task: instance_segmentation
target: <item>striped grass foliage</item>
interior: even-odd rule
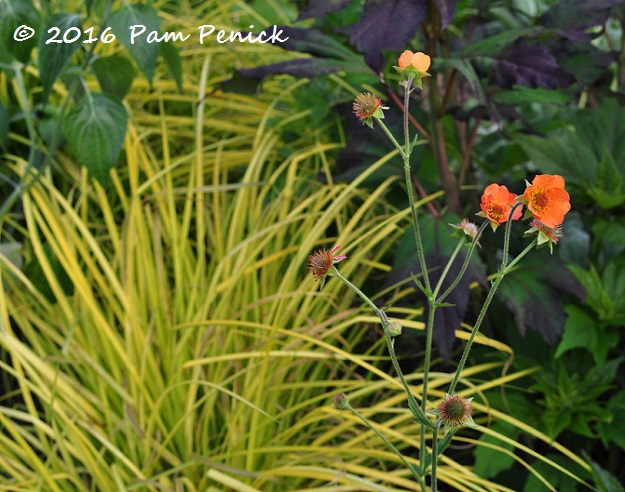
[[[375,270],[389,268],[380,260],[403,229],[405,216],[388,208],[381,199],[391,183],[390,179],[371,193],[359,192],[358,185],[388,159],[382,160],[351,185],[322,184],[313,179],[338,145],[318,141],[282,160],[277,158],[280,126],[269,130],[266,118],[278,115],[287,125],[291,116],[268,105],[254,117],[255,101],[241,98],[224,99],[219,93],[204,100],[207,108],[241,105],[241,130],[231,135],[209,128],[216,118],[197,109],[193,122],[194,149],[181,156],[170,153],[170,143],[181,129],[161,112],[161,148],[150,146],[150,120],[130,126],[125,148],[126,166],[113,172],[111,186],[106,190],[65,158],[63,165],[76,184],[64,194],[44,177],[23,196],[27,258],[39,264],[42,278],[36,283],[3,257],[0,299],[0,347],[4,352],[1,369],[11,376],[14,387],[0,406],[1,490],[207,490],[210,484],[232,475],[245,482],[260,481],[265,489],[287,490],[307,480],[288,471],[292,460],[279,436],[291,435],[290,446],[308,442],[307,436],[289,433],[310,411],[327,402],[329,388],[345,385],[338,376],[361,367],[365,374],[375,374],[375,353],[354,355],[354,348],[371,328],[353,307],[353,296],[332,282],[320,293],[304,265],[312,248],[342,241],[352,261],[346,272],[360,284]],[[154,103],[164,107],[166,97],[157,91]],[[288,470],[272,478],[270,471],[286,466]],[[323,239],[327,230],[336,230],[336,238]],[[232,172],[242,175],[236,183],[229,183]]]

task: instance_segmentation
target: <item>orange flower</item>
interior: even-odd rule
[[[522,197],[533,217],[549,228],[554,228],[563,223],[564,215],[571,209],[569,193],[564,190],[565,182],[561,176],[557,175],[537,175],[530,186],[529,184]]]
[[[517,195],[509,192],[506,186],[501,186],[497,184],[491,184],[485,190],[481,198],[481,205],[482,213],[477,214],[487,218],[490,221],[493,228],[507,221],[513,206],[517,203],[516,200]],[[521,206],[515,210],[512,220],[518,220],[521,215]]]
[[[430,66],[431,62],[431,57],[421,52],[414,53],[410,50],[406,50],[399,56],[398,63],[400,68],[407,68],[412,66],[415,69],[421,72],[427,72]]]

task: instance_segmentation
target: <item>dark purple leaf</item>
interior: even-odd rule
[[[310,0],[309,4],[301,10],[297,20],[301,20],[311,18],[317,18],[322,17],[329,13],[336,12],[345,8],[352,0]]]
[[[519,330],[524,335],[528,327],[540,333],[547,343],[554,344],[559,340],[566,318],[563,306],[562,294],[570,294],[583,301],[585,294],[584,289],[574,276],[556,256],[551,256],[545,249],[523,259],[520,268],[508,274],[502,282],[496,296],[504,301],[513,314]]]
[[[434,0],[441,15],[441,22],[443,29],[447,28],[451,22],[455,11],[456,5],[460,0]]]
[[[345,62],[334,60],[315,58],[306,58],[287,61],[269,65],[240,70],[240,73],[247,77],[261,79],[269,75],[278,74],[289,74],[298,77],[311,78],[319,76],[331,74],[345,68]]]
[[[549,88],[553,89],[569,85],[574,81],[573,75],[567,70],[558,65],[553,55],[542,46],[534,46],[524,39],[518,39],[514,44],[504,50],[496,56],[493,68],[493,81],[502,88],[510,89],[516,84],[534,88]]]
[[[591,86],[600,85],[609,86],[614,73],[608,67],[617,61],[617,52],[609,52],[597,48],[591,43],[573,43],[565,38],[561,37],[548,46],[550,52],[557,58],[558,62],[562,67],[571,71],[577,80],[587,86]]]
[[[395,50],[399,52],[405,49],[409,41],[413,39],[420,23],[425,19],[427,0],[366,0],[363,18],[354,27],[350,40],[365,57],[367,64],[378,72],[384,68],[384,61],[381,50]]]
[[[573,41],[588,41],[592,35],[585,31],[591,27],[602,25],[607,21],[611,8],[623,2],[620,0],[560,0],[545,12],[538,20],[538,24],[556,30],[557,33]]]

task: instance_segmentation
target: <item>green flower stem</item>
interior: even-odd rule
[[[420,229],[417,217],[417,213],[412,184],[410,178],[410,172],[409,155],[401,148],[388,129],[379,119],[380,126],[381,126],[390,137],[393,142],[400,152],[404,161],[405,181],[408,196],[410,205],[413,227],[419,262],[424,281],[425,289],[418,284],[422,291],[429,297],[431,297],[431,290],[426,268],[424,253]],[[407,122],[407,109],[406,107],[405,119]]]
[[[488,226],[489,222],[485,221],[480,227],[475,237],[471,243],[466,257],[463,265],[457,277],[454,281],[442,295],[435,300],[438,302],[443,302],[444,300],[458,284],[463,276],[468,266],[473,253],[481,235],[485,228]]]
[[[406,188],[410,206],[419,263],[424,281],[424,288],[418,285],[428,298],[432,298],[430,283],[427,271],[420,229],[417,217],[417,212],[413,189],[410,177],[410,156],[412,149],[409,133],[409,96],[413,79],[410,77],[406,83],[404,98],[404,135],[405,139],[404,150],[393,136],[382,120],[377,119],[378,122],[398,150],[399,150],[404,162],[404,167]]]
[[[462,247],[466,242],[465,238],[461,238],[457,245],[454,251],[448,261],[444,269],[434,290],[433,295],[434,298],[437,302],[437,296],[448,273],[459,252]],[[459,280],[462,277],[459,275],[457,279]]]
[[[473,240],[460,272],[452,284],[440,298],[436,297],[450,268],[465,241],[462,237],[448,262],[441,276],[433,294],[434,301],[429,303],[428,324],[426,330],[426,344],[424,368],[422,409],[424,413],[428,410],[425,407],[428,388],[429,370],[431,363],[432,340],[433,334],[435,312],[439,304],[453,289],[457,285],[464,274],[481,233],[489,222],[484,222]],[[426,450],[426,437],[425,428],[420,428],[420,446],[422,457],[424,457]],[[426,460],[421,458],[421,472],[425,474],[425,464]],[[436,461],[436,454],[433,454],[432,462]]]
[[[354,415],[359,418],[362,422],[379,436],[386,444],[400,459],[409,470],[421,486],[422,492],[426,492],[426,487],[424,479],[418,474],[413,466],[408,463],[402,454],[380,431],[372,425],[370,421],[361,414],[348,403],[347,404],[347,409]]]
[[[442,421],[438,419],[435,424],[435,427],[433,431],[432,448],[432,457],[431,480],[431,492],[437,492],[437,472],[438,456],[439,432]]]
[[[376,118],[377,123],[378,122],[380,126],[389,138],[389,139],[394,145],[397,149],[402,157],[403,158],[405,158],[405,152],[404,148],[400,145],[388,128],[383,122],[380,118]]]
[[[340,274],[340,272],[334,267],[332,275],[338,278],[363,299],[375,312],[382,324],[387,346],[392,363],[406,393],[409,407],[417,419],[424,425],[432,429],[433,425],[421,409],[407,383],[399,365],[394,348],[394,343],[388,331],[389,320],[385,313],[374,304],[361,290]]]
[[[538,244],[536,238],[508,265],[509,245],[509,241],[512,211],[506,227],[504,245],[504,251],[502,263],[497,275],[492,284],[486,299],[482,307],[466,345],[457,369],[447,393],[454,394],[458,381],[463,370],[473,343],[476,336],[479,331],[482,322],[493,298],[501,282],[510,269]]]
[[[431,362],[432,343],[433,337],[434,320],[436,308],[436,304],[429,299],[428,306],[428,321],[426,329],[426,340],[425,357],[423,373],[422,396],[422,402],[421,411],[425,414],[427,410],[427,397],[429,377],[429,373]],[[420,462],[421,472],[424,476],[425,472],[427,451],[426,442],[426,431],[425,427],[421,426],[420,431]]]

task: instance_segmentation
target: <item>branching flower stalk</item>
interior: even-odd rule
[[[487,186],[481,198],[480,211],[477,215],[488,219],[479,227],[465,219],[454,227],[461,238],[443,270],[433,291],[426,265],[425,254],[411,179],[410,156],[417,139],[411,142],[409,132],[409,96],[414,87],[422,88],[422,78],[429,76],[430,57],[424,54],[406,51],[399,57],[399,67],[395,67],[404,78],[404,145],[398,142],[384,123],[384,108],[380,99],[371,93],[359,94],[353,106],[354,112],[361,122],[372,128],[374,122],[380,126],[401,155],[404,165],[405,181],[422,281],[413,275],[414,282],[427,298],[428,309],[421,403],[417,401],[401,370],[394,348],[395,338],[401,334],[401,323],[396,320],[390,320],[384,310],[380,309],[356,286],[341,274],[335,266],[347,256],[334,254],[340,245],[328,250],[319,250],[309,256],[308,267],[322,288],[327,277],[336,277],[359,296],[376,314],[380,320],[391,361],[406,394],[408,407],[420,425],[419,467],[410,465],[397,449],[365,417],[350,406],[345,395],[341,394],[334,400],[337,407],[349,410],[370,428],[396,453],[425,491],[425,480],[430,463],[431,491],[437,492],[438,455],[446,448],[456,430],[463,426],[475,426],[472,417],[472,399],[456,394],[456,389],[475,339],[501,281],[530,250],[548,244],[551,249],[561,235],[561,225],[565,214],[570,210],[569,195],[564,189],[564,180],[559,176],[540,175],[535,177],[532,183],[528,183],[522,197],[510,192],[505,186],[494,183]],[[444,399],[434,410],[428,410],[428,387],[430,372],[435,313],[437,308],[451,306],[444,302],[465,274],[480,237],[489,224],[493,230],[505,224],[502,262],[481,309]],[[537,235],[522,252],[509,263],[509,252],[512,221],[521,219],[523,205],[527,208],[525,218],[532,218],[531,227],[524,236]],[[440,293],[452,267],[468,239],[469,247],[459,272],[444,292]],[[432,456],[429,460],[426,442],[427,430],[432,430]],[[442,449],[439,440],[439,430],[442,425],[446,430]],[[437,416],[434,423],[429,413]]]
[[[390,442],[386,436],[377,429],[370,421],[354,408],[350,404],[348,399],[342,392],[334,396],[334,403],[337,408],[342,410],[345,409],[349,410],[352,414],[358,418],[370,429],[379,436],[381,440],[393,451],[411,472],[413,476],[421,486],[422,492],[426,492],[426,485],[423,477],[418,474],[415,467],[410,464],[399,450]]]

